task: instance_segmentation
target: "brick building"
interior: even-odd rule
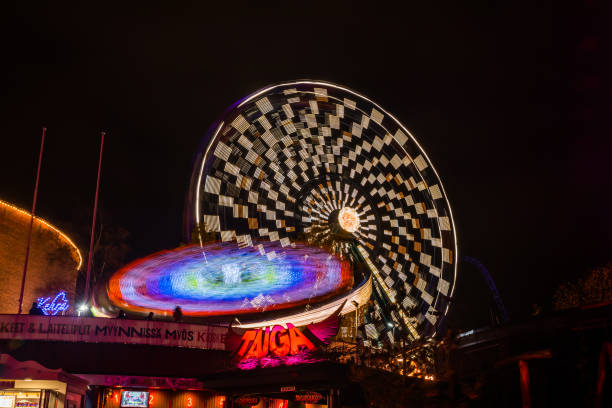
[[[40,297],[52,296],[61,290],[65,291],[67,297],[71,304],[73,302],[78,271],[82,265],[82,256],[78,248],[69,237],[58,229],[42,219],[35,217],[33,226],[31,246],[23,304],[24,312],[28,311],[33,301]],[[30,213],[0,200],[0,314],[17,313],[30,222],[31,218]]]

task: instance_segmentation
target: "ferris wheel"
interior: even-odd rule
[[[383,318],[369,321],[363,328],[364,338],[396,340],[402,328],[412,339],[433,334],[440,318],[447,312],[456,279],[457,252],[455,228],[450,207],[440,179],[429,159],[417,141],[395,117],[364,96],[342,86],[320,81],[295,81],[266,87],[239,101],[228,109],[207,135],[196,158],[185,216],[186,233],[191,240],[205,245],[211,234],[223,243],[235,242],[237,248],[254,248],[267,258],[282,257],[284,249],[307,246],[326,248],[330,253],[343,259],[357,260],[366,265],[371,275],[374,314]]]

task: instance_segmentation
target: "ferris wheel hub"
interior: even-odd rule
[[[359,215],[356,210],[350,207],[343,207],[338,214],[338,222],[341,228],[347,232],[352,233],[356,232],[359,229],[360,223]]]

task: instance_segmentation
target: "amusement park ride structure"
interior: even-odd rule
[[[106,291],[107,305],[96,305],[96,312],[102,315],[117,306],[129,312],[168,314],[179,304],[187,316],[210,317],[212,313],[189,305],[212,302],[232,304],[220,314],[230,319],[239,315],[242,328],[267,326],[289,321],[296,325],[322,321],[342,304],[342,315],[367,306],[378,319],[365,322],[360,333],[365,343],[396,342],[400,335],[414,340],[435,334],[440,320],[447,312],[456,282],[458,256],[455,225],[443,185],[429,158],[413,135],[391,114],[366,97],[347,88],[328,82],[304,80],[277,84],[262,89],[233,104],[210,129],[196,155],[184,218],[186,241],[196,245],[156,254],[126,266],[112,277]],[[314,255],[324,251],[326,259]]]

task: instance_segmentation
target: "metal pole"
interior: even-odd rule
[[[46,132],[46,127],[42,127],[42,134],[40,150],[35,185],[29,230],[28,234],[28,238],[25,257],[24,268],[22,278],[20,294],[19,301],[18,314],[21,314],[22,310],[24,293],[27,271],[31,242],[31,238],[33,226],[35,215],[35,209],[36,205],[40,171],[43,151],[44,144]]]
[[[358,316],[357,314],[358,310],[359,309],[355,308],[355,314],[354,335],[355,343],[357,343],[357,330],[358,324],[357,322]]]
[[[358,310],[359,304],[355,301],[353,300],[352,302],[355,308],[354,334],[355,348],[354,364],[357,365],[358,361],[358,342],[357,338],[358,322]]]
[[[522,398],[522,408],[531,408],[530,387],[529,369],[527,361],[523,360],[519,360],[518,365],[519,363],[520,379],[520,383]]]
[[[101,167],[105,132],[101,132],[101,143],[100,150],[98,171],[93,213],[90,240],[90,245],[88,255],[88,259],[86,277],[86,282],[84,294],[85,299],[84,299],[87,304],[89,301],[89,295],[90,277],[93,249],[95,226],[97,211],[98,200],[100,179],[101,171]]]
[[[355,357],[354,364],[357,365],[358,363],[358,355],[359,357],[358,348],[357,331],[358,325],[357,321],[358,317],[358,309],[356,305],[355,310],[355,323],[354,327],[355,339]]]

